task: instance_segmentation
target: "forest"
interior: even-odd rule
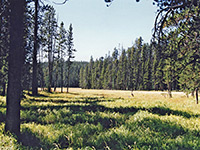
[[[80,87],[88,89],[106,89],[129,90],[162,90],[160,91],[168,90],[170,98],[172,97],[171,92],[172,90],[179,91],[183,91],[187,93],[187,94],[192,93],[199,88],[199,74],[200,70],[199,55],[199,49],[195,46],[191,45],[191,51],[184,49],[178,52],[178,43],[170,43],[175,41],[172,39],[169,40],[166,45],[161,46],[153,42],[149,44],[147,43],[143,43],[142,37],[138,37],[140,38],[136,39],[134,45],[126,50],[122,47],[123,48],[115,48],[111,55],[109,54],[94,61],[92,57],[89,63],[85,68],[81,68],[80,75]]]
[[[153,5],[157,5],[157,11],[151,41],[144,44],[143,37],[138,37],[130,47],[126,49],[120,46],[95,60],[91,57],[90,62],[80,61],[73,61],[78,50],[74,48],[74,33],[73,23],[66,25],[57,17],[55,8],[43,0],[0,0],[0,113],[0,149],[105,149],[109,150],[134,149],[200,149],[199,126],[199,118],[200,114],[198,102],[200,81],[200,0],[152,0]],[[116,0],[104,0],[108,10]],[[59,4],[66,5],[67,0],[65,0]]]

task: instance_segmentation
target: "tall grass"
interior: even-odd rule
[[[71,149],[103,150],[105,149],[110,150],[142,149],[146,150],[150,149],[154,150],[183,149],[193,150],[200,149],[200,115],[199,106],[195,104],[194,98],[185,98],[182,93],[174,93],[174,98],[170,99],[161,96],[160,92],[134,92],[135,97],[131,97],[131,93],[127,91],[89,90],[74,89],[70,89],[71,93],[52,93],[40,92],[40,96],[36,97],[25,94],[25,98],[22,100],[21,119],[22,120],[21,129],[22,137],[18,142],[16,137],[10,135],[4,132],[5,118],[5,97],[0,97],[0,138],[2,142],[0,144],[0,149]]]

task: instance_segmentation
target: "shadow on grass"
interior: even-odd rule
[[[125,113],[124,109],[120,108],[116,110],[104,107],[97,106],[93,111],[96,110],[95,115],[85,113],[91,107],[83,107],[80,109],[81,106],[69,106],[72,112],[69,114],[65,113],[64,116],[68,116],[66,120],[54,120],[53,124],[69,124],[73,126],[71,130],[74,136],[69,140],[74,141],[70,146],[76,149],[89,146],[93,147],[96,149],[101,149],[109,146],[110,149],[129,149],[127,146],[131,147],[136,146],[134,143],[137,143],[137,147],[139,149],[149,149],[149,147],[159,149],[177,149],[191,149],[198,143],[191,144],[193,139],[199,140],[199,133],[189,131],[189,129],[183,127],[175,122],[166,121],[158,118],[155,118],[150,115],[143,116],[138,120],[129,120],[129,116],[135,115],[133,114],[142,109],[127,109]],[[98,114],[99,109],[100,110],[110,111],[117,112],[121,111],[128,116],[124,118],[115,118],[108,116],[104,117]],[[67,143],[69,142],[64,133],[55,140],[60,146],[60,148],[67,148]],[[89,126],[97,125],[99,123],[102,125],[102,129],[98,129],[98,131],[93,131],[90,133],[90,127],[84,128],[78,128],[76,127],[83,123],[89,124]],[[53,148],[53,143],[41,143],[37,141],[39,144],[44,146],[49,145],[48,149],[49,148]],[[183,141],[172,141],[181,135]],[[76,143],[80,137],[80,136],[85,139],[80,143]],[[87,132],[87,137],[82,137],[84,132]],[[163,144],[170,146],[167,148],[163,148]],[[43,141],[47,141],[42,139],[45,137],[38,137]],[[38,119],[38,124],[42,123]],[[79,116],[73,116],[74,114]],[[97,132],[97,135],[93,134]],[[131,110],[132,113],[128,112]],[[43,124],[46,125],[47,123]]]
[[[135,147],[135,149],[144,149],[146,150],[150,148],[153,149],[165,150],[176,149],[199,149],[200,143],[199,133],[193,132],[192,132],[188,129],[183,127],[175,122],[171,122],[162,120],[158,118],[148,117],[150,116],[144,116],[143,118],[138,121],[132,120],[132,122],[127,122],[129,123],[125,124],[126,128],[124,129],[126,132],[123,133],[119,131],[120,132],[114,132],[109,135],[109,140],[103,145],[101,146],[105,146],[108,145],[110,149],[127,149]],[[126,145],[130,146],[128,147],[122,147]],[[196,143],[192,141],[197,141]]]
[[[112,102],[116,100],[102,100],[78,101],[74,101],[56,100],[48,100],[44,102],[63,103],[81,103],[90,104],[88,105],[64,105],[66,106],[60,105],[54,105],[40,106],[34,105],[26,107],[22,107],[22,110],[32,110],[32,111],[40,109],[44,110],[47,109],[54,110],[52,109],[58,110],[64,108],[69,108],[72,112],[76,113],[89,111],[96,112],[98,111],[103,112],[107,111],[108,112],[114,112],[124,114],[131,113],[135,113],[139,110],[142,110],[147,111],[151,113],[163,116],[166,115],[172,115],[181,116],[185,118],[190,118],[194,117],[195,118],[200,117],[200,115],[196,114],[189,113],[185,111],[173,110],[169,108],[160,106],[161,107],[152,107],[148,108],[142,107],[116,107],[112,108],[103,106],[104,105],[99,105],[98,102]],[[44,100],[36,100],[35,101],[41,102]]]
[[[65,106],[61,105],[54,106],[50,105],[46,106],[37,106],[37,105],[26,107],[22,107],[22,111],[24,111],[24,115],[21,121],[24,123],[35,122],[35,123],[44,125],[49,124],[54,124],[59,123],[64,124],[68,124],[73,126],[80,123],[88,123],[96,125],[99,123],[103,126],[103,128],[107,129],[115,127],[118,127],[124,124],[125,124],[126,119],[131,115],[135,115],[134,114],[141,110],[150,112],[151,113],[163,116],[164,115],[169,115],[171,114],[184,117],[187,118],[195,117],[199,117],[198,115],[194,115],[186,112],[174,110],[168,109],[170,108],[160,107],[145,108],[129,107],[118,107],[112,108],[106,107],[102,105],[98,105],[97,103],[91,103],[93,104],[85,105],[69,105]],[[112,114],[115,113],[119,113],[121,117],[121,118],[116,119]],[[104,112],[106,114],[111,114],[104,116],[100,115],[100,112]]]
[[[38,149],[38,150],[45,146],[41,146],[44,145],[40,140],[40,139],[36,137],[37,136],[33,134],[35,133],[32,133],[28,128],[24,129],[27,131],[23,131],[20,136],[19,138],[18,136],[18,142],[20,142],[22,146],[34,148],[35,150]]]
[[[167,143],[173,146],[173,142],[169,142],[165,139],[173,139],[179,136],[187,135],[187,130],[177,124],[173,122],[163,121],[159,119],[155,118],[151,118],[145,117],[139,122],[134,120],[130,123],[127,123],[128,118],[136,113],[141,110],[145,111],[162,116],[167,115],[174,115],[184,117],[184,118],[199,117],[199,115],[195,115],[187,112],[175,110],[165,107],[153,107],[149,108],[139,107],[113,107],[115,108],[108,107],[98,104],[98,102],[112,102],[116,100],[104,100],[93,98],[88,98],[84,101],[46,100],[37,100],[33,99],[32,101],[37,102],[50,102],[61,105],[53,105],[41,106],[37,105],[23,106],[21,107],[22,113],[22,123],[26,123],[33,122],[37,124],[47,125],[48,124],[68,124],[74,126],[81,124],[87,123],[91,125],[96,125],[101,124],[102,128],[101,131],[97,131],[103,136],[96,137],[91,133],[89,133],[88,137],[94,137],[93,141],[86,141],[90,139],[85,137],[86,145],[83,141],[80,145],[76,144],[74,147],[75,141],[71,146],[77,149],[81,147],[93,146],[97,149],[101,149],[106,147],[108,144],[111,149],[125,149],[128,147],[122,147],[128,144],[133,146],[133,141],[137,142],[137,147],[143,149],[148,149],[150,145],[152,147],[157,147],[158,149],[162,149],[162,143]],[[22,146],[29,147],[33,149],[50,149],[54,147],[52,143],[43,143],[40,141],[47,141],[42,135],[38,136],[36,134],[38,133],[32,133],[29,128],[25,128],[22,132],[19,142],[21,142]],[[112,130],[108,130],[108,129],[121,127],[122,126],[131,131],[131,135],[127,135],[126,132],[120,132],[118,133],[116,129],[115,132],[111,133]],[[64,134],[59,137],[60,139],[56,139],[57,143],[61,145],[61,148],[66,148],[63,143],[68,143],[67,139]],[[145,138],[145,136],[150,136],[146,133],[145,129],[149,129],[151,131],[157,133],[154,135],[150,138]],[[181,143],[177,143],[176,147],[184,149],[185,147],[189,147],[191,145],[184,145]],[[137,129],[135,128],[140,128],[142,132],[141,135],[133,134]],[[0,120],[5,121],[5,116],[0,110]],[[78,135],[74,134],[73,140],[79,139],[81,135],[77,134]],[[114,117],[113,113],[119,113],[121,117]],[[195,132],[192,136],[199,136]],[[86,132],[82,129],[80,128],[80,132]],[[64,103],[68,103],[70,105],[62,105]],[[77,105],[71,103],[81,103]],[[105,111],[104,115],[100,114]],[[72,131],[75,132],[79,132],[79,131]],[[140,137],[144,136],[144,138]],[[163,137],[159,139],[159,137]]]
[[[160,106],[161,107],[154,107],[146,109],[147,111],[152,113],[154,114],[163,115],[161,116],[166,115],[172,115],[181,116],[185,118],[195,118],[200,117],[200,115],[189,113],[185,111],[173,110],[169,108]]]
[[[72,100],[74,99],[70,100],[57,100],[49,99],[45,100],[47,99],[42,99],[38,100],[33,98],[34,99],[30,99],[27,101],[35,102],[40,102],[38,103],[43,102],[45,103],[46,102],[56,103],[54,104],[61,103],[61,104],[68,103],[80,103],[91,104],[95,104],[99,102],[113,102],[117,100],[104,100],[97,98],[87,97],[89,98],[84,98],[84,100]]]

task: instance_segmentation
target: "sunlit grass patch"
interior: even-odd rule
[[[200,140],[199,136],[200,130],[200,115],[199,106],[195,104],[194,99],[184,97],[183,93],[175,92],[173,98],[164,97],[158,92],[154,91],[150,92],[146,91],[134,91],[134,97],[131,97],[131,91],[101,90],[92,90],[70,89],[70,93],[60,93],[59,91],[51,93],[48,93],[44,91],[39,92],[39,96],[32,96],[25,91],[25,97],[21,102],[21,132],[24,138],[21,139],[21,143],[16,141],[16,138],[8,135],[4,133],[4,127],[6,111],[6,101],[5,97],[0,97],[0,136],[4,141],[4,145],[0,145],[5,149],[8,148],[8,144],[11,144],[11,147],[15,149],[42,149],[46,150],[53,149],[89,149],[93,150],[96,149],[100,150],[109,149],[113,150],[142,149],[146,150],[151,149],[165,150],[178,149],[200,149]]]

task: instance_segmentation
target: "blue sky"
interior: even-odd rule
[[[152,34],[152,31],[156,13],[156,6],[152,5],[153,0],[142,0],[138,3],[134,0],[114,0],[110,7],[106,7],[106,3],[102,0],[70,0],[64,5],[54,5],[55,8],[58,15],[58,20],[64,22],[66,30],[71,22],[73,26],[74,40],[75,49],[78,51],[75,54],[75,60],[82,61],[89,61],[91,56],[95,59],[106,55],[108,51],[112,52],[115,47],[124,47],[125,49],[132,46],[136,38],[140,37],[141,35],[145,42],[149,42]],[[57,2],[60,0],[55,0]]]

